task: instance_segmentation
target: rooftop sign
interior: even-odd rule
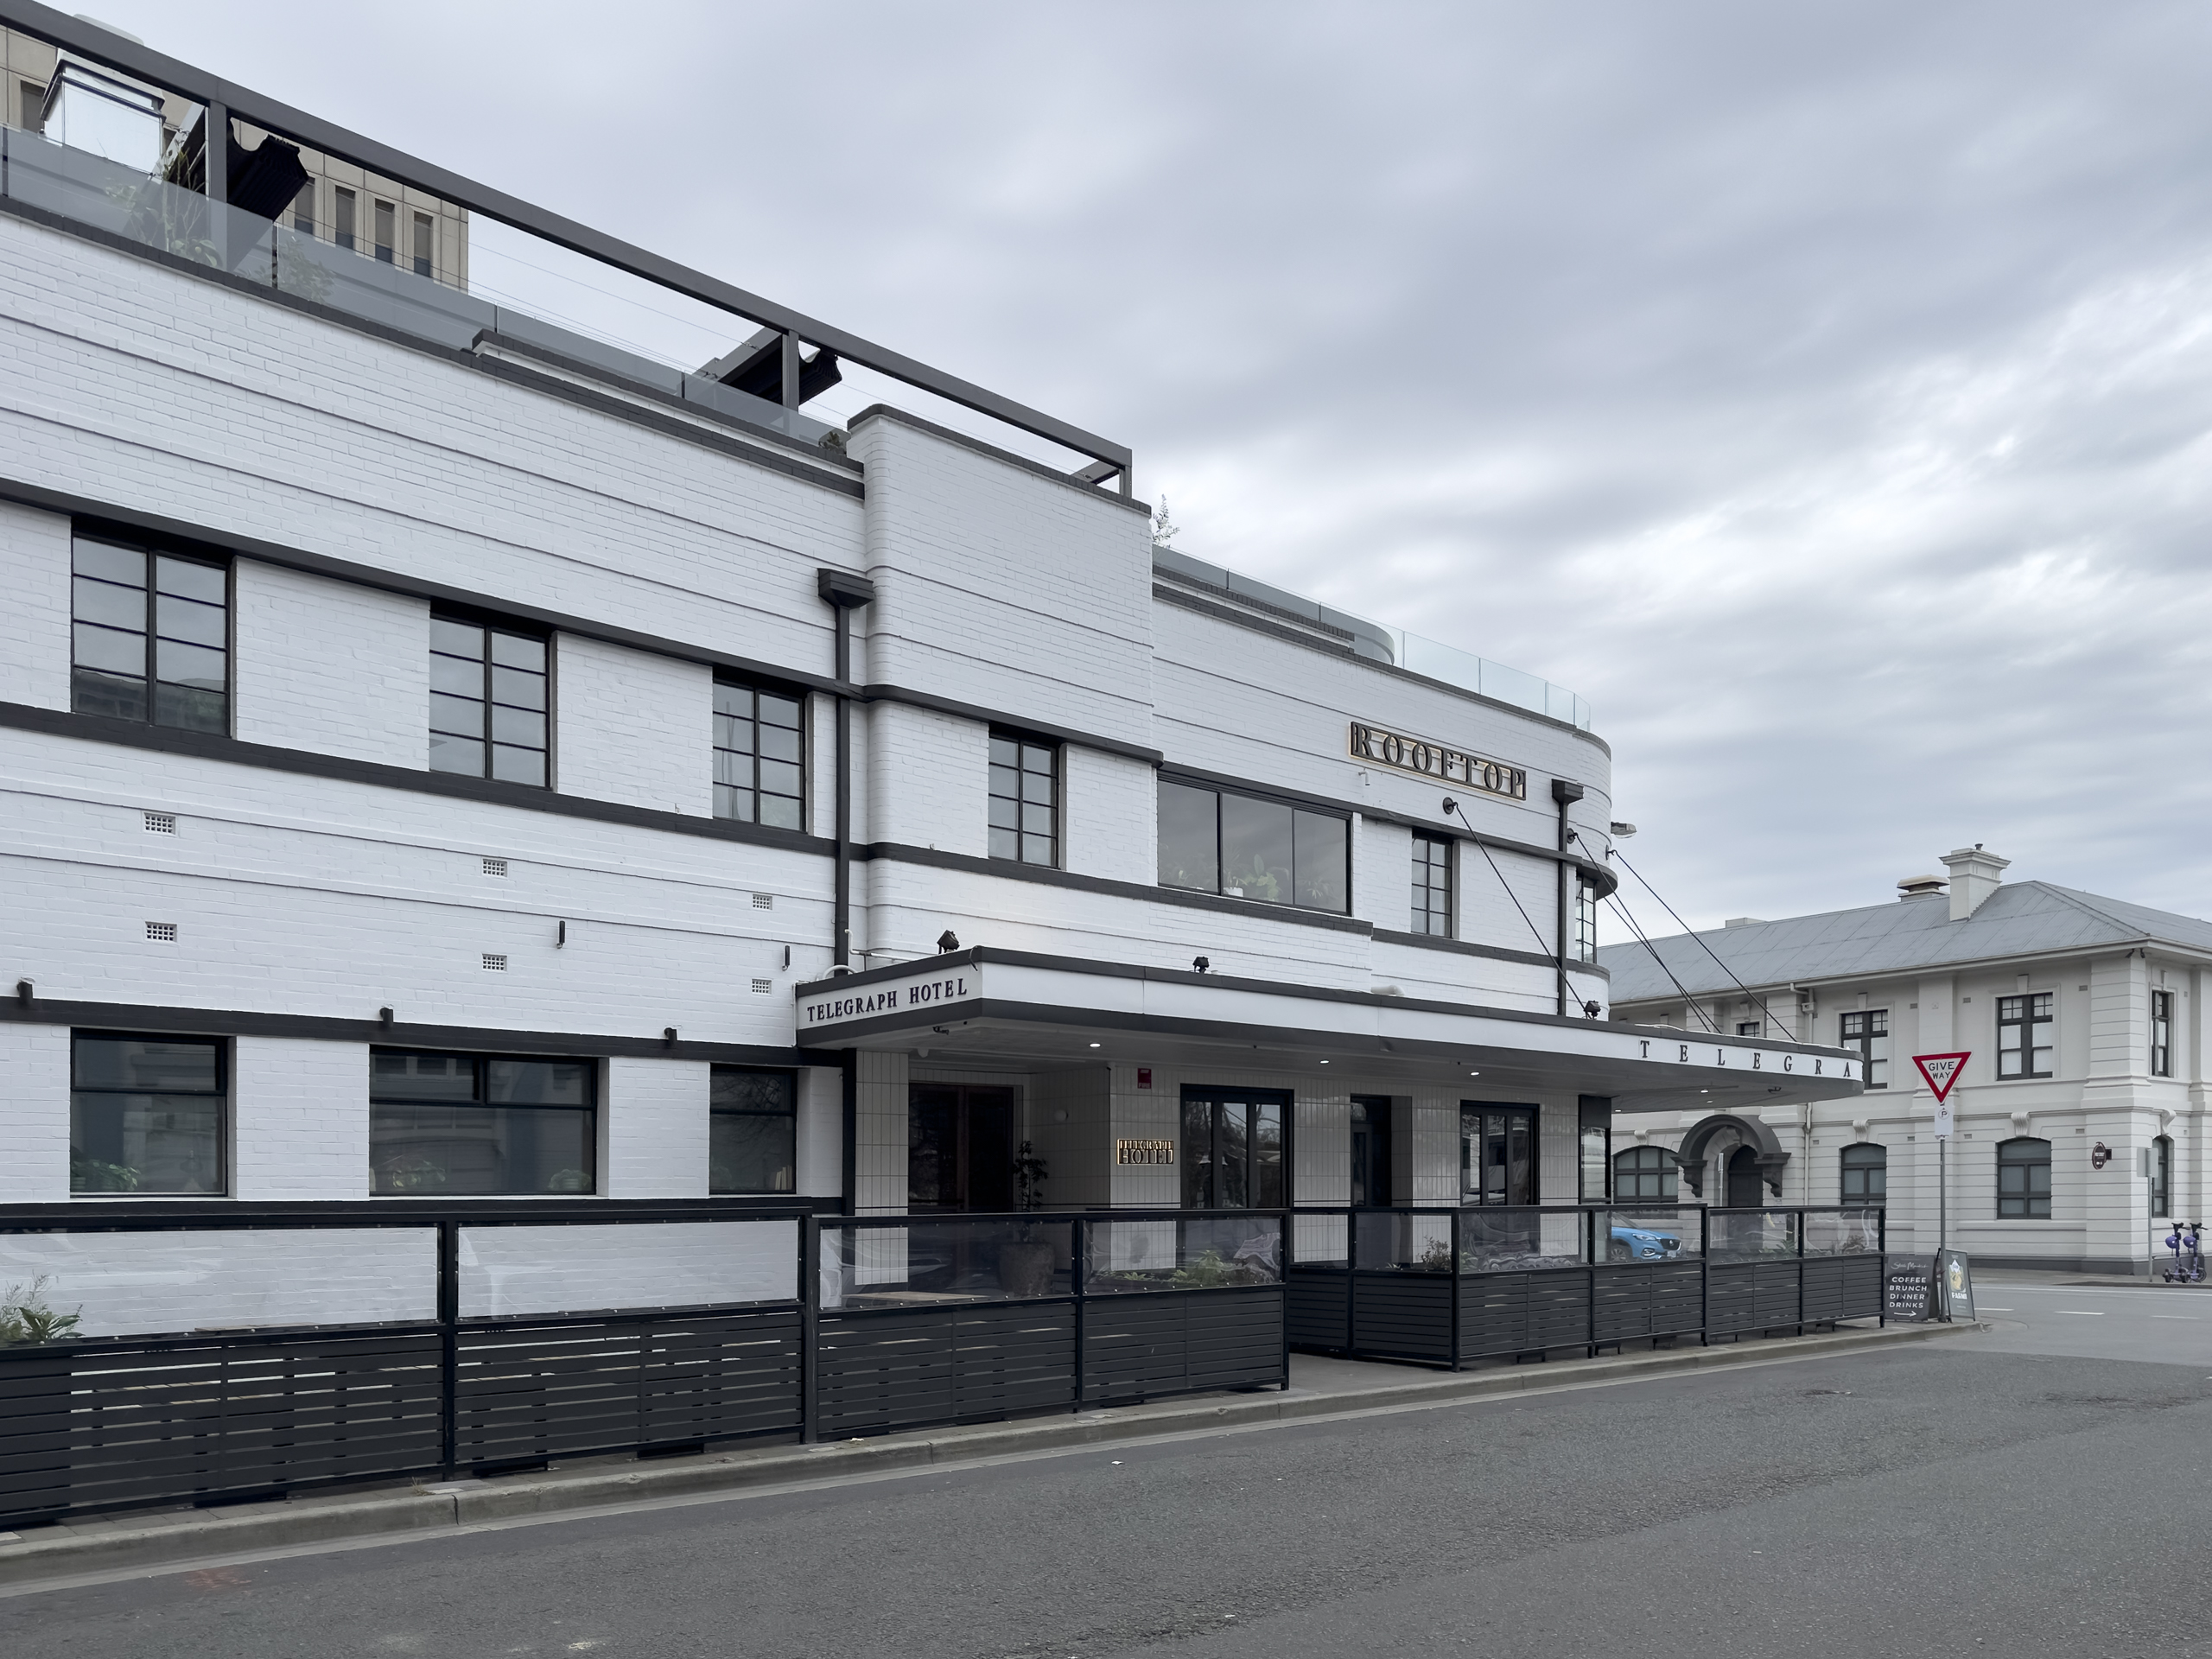
[[[1384,766],[1444,783],[1516,799],[1526,798],[1526,770],[1439,744],[1355,721],[1349,729],[1349,753],[1355,759]]]

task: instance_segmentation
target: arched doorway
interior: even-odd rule
[[[1740,1146],[1729,1155],[1726,1167],[1726,1207],[1755,1209],[1762,1206],[1762,1175],[1757,1153],[1751,1146]]]

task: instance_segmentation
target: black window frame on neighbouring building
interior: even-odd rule
[[[429,648],[429,770],[550,789],[553,777],[554,638],[548,632],[480,614],[436,608],[430,616]]]
[[[994,728],[988,734],[988,853],[991,858],[1053,868],[1060,867],[1064,746],[1056,741]]]
[[[1871,1142],[1856,1142],[1845,1146],[1840,1153],[1840,1202],[1845,1205],[1859,1204],[1878,1205],[1886,1204],[1887,1146]]]
[[[1253,791],[1164,776],[1160,780],[1156,873],[1160,885],[1291,908],[1349,915],[1351,880],[1350,812],[1338,813]]]
[[[709,1188],[710,1195],[788,1196],[796,1192],[797,1115],[797,1073],[791,1071],[715,1064],[710,1072]]]
[[[589,1196],[598,1192],[598,1062],[593,1058],[375,1047],[370,1050],[370,1171],[372,1196],[381,1198],[470,1196]],[[455,1182],[453,1150],[442,1164],[427,1149],[480,1148],[498,1179]],[[508,1170],[526,1159],[527,1177]]]
[[[2151,993],[2150,1072],[2153,1077],[2171,1077],[2171,1035],[2174,1001],[2174,995],[2171,990],[2153,989]]]
[[[1997,1189],[1997,1215],[1999,1219],[2049,1219],[2051,1215],[2051,1142],[2037,1137],[2020,1136],[1999,1142],[1996,1147]]]
[[[2155,1218],[2169,1218],[2172,1216],[2171,1199],[2174,1141],[2170,1135],[2161,1135],[2153,1139],[2151,1148],[2150,1170],[2149,1215]]]
[[[435,223],[432,215],[418,212],[412,213],[411,226],[412,245],[412,270],[416,276],[427,278],[433,276],[435,269]]]
[[[71,1033],[70,1189],[73,1197],[223,1197],[228,1192],[230,1053],[227,1039],[148,1033],[82,1030]],[[163,1179],[158,1173],[164,1168],[197,1173]]]
[[[1860,1055],[1862,1079],[1866,1089],[1886,1088],[1891,1042],[1886,1008],[1858,1010],[1842,1014],[1840,1022],[1840,1046],[1856,1051]]]
[[[72,535],[72,706],[74,712],[226,735],[231,728],[232,570],[229,560],[157,543],[89,529]]]
[[[1416,831],[1412,836],[1411,931],[1418,935],[1450,938],[1455,937],[1454,876],[1455,842],[1452,837],[1433,836]]]
[[[1599,950],[1597,897],[1596,887],[1587,880],[1577,878],[1573,918],[1573,945],[1575,959],[1586,963],[1597,962]]]
[[[800,831],[805,829],[809,702],[804,695],[718,673],[714,685],[714,817]]]
[[[1643,1203],[1662,1204],[1680,1201],[1680,1160],[1672,1149],[1652,1143],[1625,1147],[1612,1154],[1613,1202],[1617,1204]]]
[[[2055,1071],[2055,992],[2030,992],[1999,996],[1997,1000],[1997,1077],[2001,1079],[2050,1077]],[[2017,1033],[2017,1039],[2008,1042],[2011,1034]],[[2006,1070],[2009,1060],[2014,1068]]]

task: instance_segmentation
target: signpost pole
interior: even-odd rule
[[[1938,1147],[1938,1240],[1934,1259],[1939,1287],[1944,1281],[1943,1268],[1948,1244],[1948,1144],[1955,1128],[1955,1113],[1948,1099],[1971,1055],[1969,1051],[1914,1056],[1914,1062],[1934,1095],[1933,1131]],[[1941,1318],[1949,1319],[1947,1298]],[[1941,1300],[1944,1293],[1939,1288],[1936,1294]]]

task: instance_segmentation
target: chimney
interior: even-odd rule
[[[1944,896],[1945,879],[1929,874],[1921,874],[1903,879],[1897,883],[1899,900]]]
[[[1955,921],[1970,917],[2000,884],[2003,871],[2009,867],[2010,861],[1986,852],[1979,842],[1973,848],[1956,850],[1940,860],[1950,872],[1950,918]]]

